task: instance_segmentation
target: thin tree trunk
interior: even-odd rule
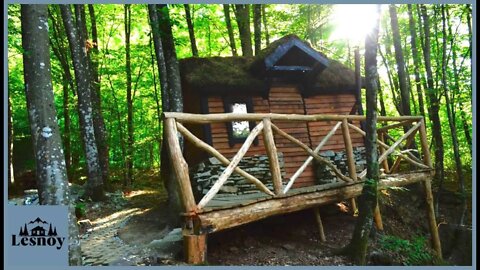
[[[261,4],[254,4],[253,7],[253,13],[254,33],[254,39],[255,55],[258,55],[261,49]]]
[[[355,226],[352,239],[348,247],[350,251],[355,264],[358,265],[366,265],[366,257],[369,235],[373,227],[373,212],[377,204],[377,189],[379,174],[378,154],[376,142],[377,138],[376,126],[377,122],[377,99],[378,83],[377,58],[378,26],[378,16],[377,22],[373,29],[371,34],[367,35],[365,42],[365,63],[366,85],[366,132],[365,142],[367,165],[367,179],[364,184],[359,200],[359,214]],[[380,13],[380,5],[377,5],[377,12]]]
[[[131,4],[124,4],[124,18],[125,40],[126,74],[127,107],[127,150],[126,163],[127,177],[124,183],[124,188],[126,191],[130,191],[133,180],[133,150],[134,139],[133,116],[133,109],[132,86],[131,61],[130,37],[131,29]]]
[[[392,74],[391,74],[388,62],[386,58],[382,52],[380,48],[379,47],[378,52],[382,59],[382,61],[387,71],[387,75],[389,82],[391,92],[392,96],[392,100],[397,111],[400,113],[401,109],[400,106],[396,93],[397,92],[396,90],[398,86],[396,84]]]
[[[265,37],[266,45],[267,47],[270,43],[270,38],[268,30],[267,18],[266,11],[266,4],[262,4],[262,21],[263,21]]]
[[[73,23],[73,16],[69,5],[60,5],[64,26],[66,30],[72,56],[76,80],[78,97],[78,106],[81,132],[84,145],[85,156],[87,161],[88,179],[85,195],[95,201],[104,199],[103,181],[102,181],[98,155],[98,151],[95,140],[91,98],[90,80],[86,49],[84,45],[86,41],[82,39],[80,32]]]
[[[253,56],[251,36],[250,28],[250,24],[249,11],[250,7],[249,4],[236,4],[234,9],[239,30],[240,37],[243,56]]]
[[[187,23],[191,46],[192,54],[194,57],[198,57],[199,56],[197,47],[196,42],[194,30],[194,26],[192,22],[192,20],[190,8],[189,4],[184,4],[184,6],[186,18]]]
[[[425,67],[427,74],[427,94],[430,105],[428,109],[432,126],[432,132],[433,142],[435,149],[435,180],[439,186],[439,195],[441,191],[444,179],[444,153],[441,122],[439,115],[439,100],[437,96],[437,92],[434,86],[434,82],[431,65],[430,36],[430,26],[429,15],[428,17],[426,6],[422,4],[421,6],[421,10],[423,21],[423,30],[425,39],[423,51],[424,55]],[[438,195],[435,207],[436,213],[438,215],[438,205],[439,197]]]
[[[465,185],[462,162],[461,161],[457,131],[455,123],[455,117],[453,111],[453,107],[451,107],[450,92],[448,85],[447,78],[447,37],[446,24],[445,5],[442,5],[441,9],[442,13],[442,33],[443,37],[442,48],[442,81],[445,98],[446,101],[447,115],[451,134],[454,153],[454,157],[456,166],[456,171],[458,179],[459,189],[462,195],[464,205],[466,204],[465,191]],[[464,218],[462,213],[460,220],[460,225],[463,225]]]
[[[183,101],[180,76],[179,68],[173,37],[168,7],[165,4],[161,4],[157,6],[157,15],[159,23],[161,41],[164,55],[168,86],[170,111],[177,112],[183,112]],[[180,213],[182,204],[178,192],[178,183],[175,174],[171,171],[171,161],[166,154],[165,147],[166,149],[165,143],[162,151],[166,159],[162,159],[162,178],[165,184],[168,194],[168,201],[170,213],[170,219],[173,224],[178,225],[180,221],[178,213]],[[179,140],[182,150],[183,148],[183,141],[180,136]],[[170,162],[163,162],[167,160],[170,160]]]
[[[386,116],[386,109],[384,99],[383,93],[383,89],[382,89],[380,81],[380,77],[378,75],[377,79],[378,85],[378,93],[380,105],[380,115],[382,116]]]
[[[66,164],[67,174],[69,180],[73,180],[72,178],[71,157],[71,134],[70,136],[71,123],[69,107],[69,92],[68,81],[65,75],[66,74],[62,74],[63,84],[63,111],[64,125],[64,129],[63,140]]]
[[[156,81],[155,56],[152,47],[153,47],[152,40],[152,38],[149,39],[149,44],[151,59],[151,66],[153,78],[154,86],[154,99],[156,103],[156,109],[158,125],[157,138],[159,153],[159,160],[161,160],[162,138],[162,132],[163,134],[162,125],[162,119],[161,112],[162,112],[160,100]]]
[[[393,40],[395,51],[395,56],[397,64],[397,71],[398,75],[400,92],[401,102],[401,115],[411,115],[409,89],[407,83],[407,79],[405,67],[405,62],[403,53],[401,45],[401,39],[399,31],[398,21],[396,8],[394,4],[390,4],[389,8],[393,38]]]
[[[12,108],[10,97],[9,95],[8,100],[8,188],[11,189],[14,183],[14,179],[13,162],[12,164],[13,158],[13,134],[12,117],[12,113],[11,106]]]
[[[102,111],[101,98],[101,89],[100,76],[98,71],[99,67],[99,61],[98,38],[94,6],[90,4],[88,6],[90,18],[91,26],[92,40],[91,49],[87,51],[88,55],[89,63],[91,70],[91,79],[92,83],[91,92],[94,117],[93,121],[95,130],[94,129],[99,155],[99,160],[102,172],[102,178],[105,189],[109,190],[111,189],[109,177],[109,154],[108,135]],[[86,13],[83,9],[82,14]],[[85,27],[86,29],[86,23],[84,20]]]
[[[225,17],[226,24],[228,33],[230,46],[232,53],[233,56],[237,56],[238,55],[236,47],[235,41],[232,24],[231,25],[230,10],[230,5],[228,4],[223,4],[224,13]]]
[[[81,265],[82,261],[75,216],[73,206],[69,200],[69,190],[64,157],[62,151],[62,145],[60,132],[56,116],[51,75],[48,29],[47,5],[21,5],[22,43],[24,53],[24,68],[25,90],[35,156],[37,185],[39,190],[40,205],[69,205],[69,265]]]
[[[420,73],[420,60],[416,41],[417,31],[415,21],[413,15],[412,6],[413,5],[409,4],[407,5],[408,11],[409,20],[410,40],[412,51],[412,55],[414,66],[415,85],[416,87],[418,102],[420,114],[425,118],[425,110],[423,93],[421,80]]]

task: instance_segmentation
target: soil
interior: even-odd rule
[[[320,207],[327,242],[320,242],[317,226],[311,209],[284,215],[276,216],[238,227],[208,235],[208,265],[255,265],[260,266],[277,265],[337,265],[353,265],[349,257],[337,255],[337,251],[349,243],[353,231],[356,218],[348,210],[348,202]],[[102,203],[89,203],[85,218],[91,221],[92,226],[82,230],[81,241],[85,265],[184,265],[181,252],[167,258],[160,256],[147,247],[151,241],[163,238],[172,228],[167,225],[166,198],[163,190],[139,189],[122,196],[123,204],[110,201]],[[411,211],[422,207],[423,197],[414,192],[401,189],[383,192],[380,198],[382,215],[385,230],[370,241],[370,254],[383,254],[383,257],[390,257],[382,253],[381,246],[377,240],[383,234],[394,235],[402,239],[412,239],[420,235],[428,238],[427,218],[424,211]],[[370,255],[369,265],[400,265],[403,263],[390,258],[379,259]],[[108,255],[88,254],[93,244],[102,240]],[[102,223],[97,220],[107,219],[119,213],[125,213],[121,218],[113,219],[113,225],[107,228],[93,230]],[[456,210],[449,204],[450,209],[441,206],[441,217],[444,221],[452,219]],[[118,241],[105,241],[105,230],[110,231],[110,236]],[[101,237],[94,236],[99,233],[103,233]]]

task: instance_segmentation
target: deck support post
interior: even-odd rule
[[[266,151],[268,156],[270,169],[271,173],[274,190],[275,195],[279,195],[283,194],[283,187],[282,180],[281,171],[277,154],[277,149],[274,140],[271,123],[270,119],[266,118],[263,121],[264,127],[263,132],[265,144]]]
[[[320,214],[319,207],[316,207],[312,210],[314,210],[314,213],[315,217],[319,232],[320,240],[321,242],[325,242],[326,240],[325,233],[324,235],[324,230]]]
[[[342,121],[342,132],[344,140],[345,147],[347,158],[348,169],[350,178],[353,179],[354,182],[357,181],[357,175],[356,171],[355,162],[352,143],[349,131],[348,121],[346,117]],[[351,198],[351,204],[352,212],[355,216],[358,210],[356,205],[355,198]]]
[[[384,229],[383,227],[383,223],[382,219],[379,204],[377,199],[377,203],[376,206],[374,210],[374,219],[376,226],[377,229],[381,231],[385,230]]]
[[[195,265],[202,264],[206,263],[207,249],[207,234],[191,234],[188,232],[184,232],[183,236],[184,242],[184,249],[185,259],[186,263]]]
[[[442,252],[440,239],[435,214],[431,184],[431,178],[427,178],[423,181],[425,193],[427,206],[430,231],[432,239],[432,244],[434,249],[439,257],[442,258]],[[427,137],[425,126],[425,122],[423,118],[421,121],[420,119],[421,124],[419,129],[421,145],[424,163],[428,166],[433,169],[432,164]],[[432,169],[432,174],[434,172]]]

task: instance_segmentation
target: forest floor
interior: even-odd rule
[[[183,265],[182,242],[180,233],[167,225],[167,214],[166,193],[154,172],[142,172],[137,178],[132,191],[126,194],[120,191],[107,193],[108,199],[102,202],[85,202],[83,215],[80,219],[80,239],[84,265]],[[335,251],[349,243],[352,236],[356,218],[349,211],[347,202],[329,205],[320,207],[327,242],[320,242],[316,223],[311,209],[290,214],[272,217],[231,229],[208,235],[208,265],[336,265],[352,265],[352,261],[346,256],[337,255]],[[460,207],[458,200],[452,193],[444,194],[439,209],[438,219],[444,254],[448,255],[445,261],[436,260],[428,247],[428,225],[422,193],[413,186],[408,190],[403,188],[382,191],[379,198],[384,226],[384,231],[376,234],[370,239],[368,265],[471,265],[471,221],[471,204],[466,218],[467,228],[461,235],[450,226],[457,218]],[[159,239],[169,239],[166,244]],[[465,241],[470,241],[470,246],[465,245]]]
[[[215,233],[208,236],[208,265],[352,265],[352,261],[346,256],[337,255],[335,251],[349,243],[356,219],[349,211],[347,202],[320,207],[327,242],[320,242],[316,223],[311,210],[273,217],[228,230]],[[151,186],[137,188],[128,194],[111,193],[107,201],[99,203],[87,203],[86,212],[81,228],[81,244],[85,265],[184,265],[182,258],[181,238],[166,252],[151,244],[165,237],[173,230],[166,224],[167,216],[166,195],[163,189]],[[418,208],[423,198],[414,192],[399,189],[383,192],[380,199],[385,231],[378,233],[370,240],[369,257],[369,265],[405,265],[464,264],[461,262],[436,261],[427,247],[428,237],[427,218],[423,211],[411,211]],[[440,207],[439,223],[446,224],[455,218],[453,214],[457,211],[451,201]],[[428,255],[421,257],[414,254],[420,253]],[[156,187],[163,186],[157,182]]]

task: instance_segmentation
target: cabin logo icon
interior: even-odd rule
[[[42,218],[38,217],[36,219],[23,224],[25,226],[21,226],[18,235],[12,233],[12,246],[39,246],[56,247],[57,250],[61,249],[65,241],[65,237],[60,237],[58,236],[56,227],[50,223],[41,219]]]

